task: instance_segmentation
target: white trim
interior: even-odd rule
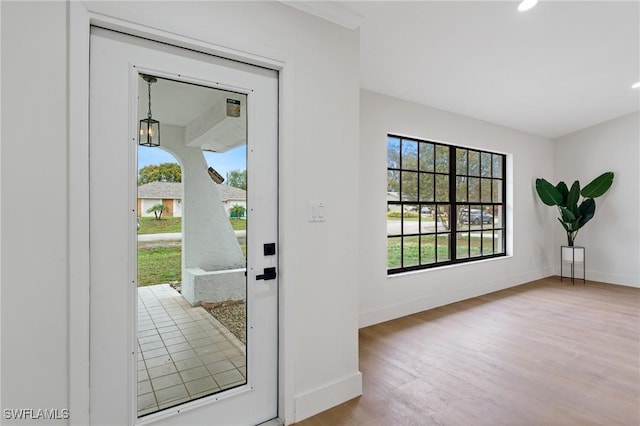
[[[350,30],[355,30],[359,28],[363,20],[363,17],[336,2],[332,1],[313,2],[311,1],[294,1],[280,0],[283,4],[338,25]]]
[[[287,164],[295,164],[295,149],[296,140],[295,117],[296,113],[295,100],[296,63],[294,57],[282,56],[277,58],[281,60],[283,65],[279,71],[279,140],[278,163],[278,240],[277,249],[279,253],[278,259],[279,301],[279,321],[278,325],[279,333],[278,363],[279,367],[278,388],[278,417],[286,425],[295,423],[295,401],[294,397],[295,383],[295,333],[293,309],[295,305],[294,291],[296,279],[295,268],[289,268],[285,265],[295,265],[295,252],[289,251],[284,241],[293,241],[295,232],[293,227],[285,225],[296,222],[296,213],[293,209],[284,208],[295,203],[291,199],[295,193],[295,173],[292,167],[282,167]]]
[[[90,25],[97,26],[163,43],[233,60],[274,70],[281,70],[285,65],[287,61],[286,55],[276,49],[260,46],[261,53],[253,53],[257,46],[244,44],[237,40],[224,40],[228,43],[235,43],[235,47],[229,47],[189,37],[142,25],[97,13],[89,11]],[[90,2],[86,6],[91,7]]]
[[[283,422],[279,419],[272,419],[257,426],[283,426]]]
[[[69,189],[70,223],[74,225],[70,232],[69,273],[69,407],[73,415],[70,420],[70,425],[86,425],[90,422],[89,325],[89,224],[88,116],[89,106],[89,28],[94,25],[182,47],[279,71],[279,164],[293,163],[295,100],[294,60],[281,51],[261,45],[243,45],[237,40],[225,40],[227,46],[217,45],[207,42],[124,21],[89,11],[91,3],[70,2],[69,27],[69,174]],[[293,254],[288,255],[282,244],[278,244],[280,252],[279,277],[279,341],[278,414],[285,424],[293,423],[295,414],[294,387],[294,329],[290,326],[293,308],[293,292],[291,283],[295,281],[293,270],[281,269],[293,259]],[[293,219],[284,207],[282,195],[279,200],[279,239],[289,234],[283,224]],[[279,186],[289,188],[287,172],[279,167]]]
[[[285,225],[295,223],[297,218],[294,209],[286,209],[286,205],[294,205],[293,201],[288,201],[295,193],[295,179],[293,167],[283,167],[282,165],[295,164],[295,69],[295,61],[288,57],[279,73],[279,143],[278,162],[278,183],[279,187],[278,196],[278,240],[277,248],[279,255],[278,259],[279,285],[279,346],[278,363],[279,367],[278,406],[278,417],[287,425],[295,422],[295,403],[294,399],[295,379],[295,330],[293,314],[295,303],[294,295],[295,269],[285,265],[295,265],[295,253],[287,248],[282,242],[295,240],[293,227]]]
[[[243,394],[250,393],[253,389],[253,385],[247,382],[247,384],[218,393],[209,395],[205,397],[185,402],[173,407],[158,411],[140,418],[137,417],[137,413],[134,414],[135,418],[132,425],[141,426],[151,425],[161,421],[164,419],[168,419],[178,414],[183,413],[206,406],[212,403],[212,401],[218,401],[237,397]]]
[[[137,143],[128,143],[128,157],[129,163],[127,169],[129,188],[128,204],[129,212],[128,235],[128,278],[132,285],[128,285],[127,310],[129,315],[127,329],[129,334],[128,339],[128,351],[130,358],[127,375],[129,386],[128,392],[129,412],[129,424],[135,424],[137,417],[137,343],[138,328],[137,315],[138,302],[137,291],[137,182]],[[137,112],[138,104],[137,99],[139,75],[135,66],[130,63],[129,72],[129,137],[132,142],[138,140],[138,121]]]
[[[1,172],[0,175],[0,235],[2,235],[1,216],[2,206],[1,187],[2,189],[1,180]],[[1,25],[2,19],[2,8],[0,5],[0,46],[2,39],[2,23]],[[0,102],[0,147],[2,140],[1,134],[2,122],[2,107]],[[0,367],[2,364],[1,360],[2,358],[2,340],[0,337]],[[0,308],[2,305],[1,303],[2,299],[1,295],[2,291],[2,281],[0,277]],[[1,71],[2,67],[2,56],[0,53],[0,82],[2,81],[1,77],[2,73]],[[2,270],[2,266],[1,245],[0,246],[0,271]],[[0,83],[0,100],[3,98],[1,96],[2,92],[2,86]],[[0,385],[0,401],[2,401],[2,390]],[[2,330],[1,323],[2,325],[1,314],[0,316],[0,330]],[[0,171],[1,169],[1,150],[0,148]]]
[[[333,382],[300,395],[296,399],[295,411],[296,417],[296,423],[344,402],[362,395],[362,374],[358,372],[355,374],[344,378],[338,381]]]
[[[607,284],[624,286],[629,287],[640,288],[640,284],[633,275],[623,274],[617,274],[609,272],[605,272],[586,269],[586,275],[587,281],[594,281],[603,283]],[[576,281],[582,281],[582,277],[576,277]],[[567,276],[565,275],[563,279],[567,280]],[[559,270],[556,275],[560,275]]]
[[[68,255],[69,269],[69,312],[68,316],[69,352],[69,387],[68,392],[70,416],[69,424],[79,426],[89,424],[90,391],[89,372],[89,351],[90,337],[89,328],[90,306],[89,284],[90,278],[89,228],[89,88],[89,17],[85,8],[79,2],[68,2],[69,14],[68,113],[68,133],[69,137],[68,154],[68,207],[69,251]]]

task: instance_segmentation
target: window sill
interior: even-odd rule
[[[387,278],[390,279],[425,273],[427,272],[440,271],[447,269],[464,267],[468,267],[484,263],[492,262],[496,262],[503,261],[507,259],[511,259],[514,255],[508,254],[507,255],[498,257],[494,257],[486,259],[479,259],[475,261],[458,263],[439,266],[428,268],[396,273],[394,274],[387,274]]]

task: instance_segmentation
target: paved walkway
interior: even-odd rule
[[[245,346],[202,307],[192,307],[177,291],[167,284],[138,287],[138,416],[148,414],[246,383],[246,363]]]
[[[144,234],[138,234],[137,237],[139,242],[169,241],[181,241],[182,237],[181,231],[176,233],[166,233]],[[246,237],[246,230],[237,230],[233,233],[238,237]]]

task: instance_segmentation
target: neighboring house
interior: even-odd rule
[[[235,205],[240,205],[246,209],[247,205],[246,200],[246,192],[245,190],[228,185],[223,184],[219,185],[215,184],[218,191],[219,196],[223,204],[228,216],[230,216],[230,209]]]
[[[182,182],[151,182],[138,186],[137,206],[138,216],[154,216],[154,213],[147,213],[148,210],[155,205],[160,204],[164,205],[163,216],[168,217],[182,217]]]
[[[162,204],[165,208],[163,211],[163,216],[170,217],[182,217],[182,200],[183,196],[182,183],[168,182],[151,182],[138,187],[138,198],[137,202],[138,216],[153,216],[153,213],[147,213],[148,209],[157,204]],[[226,212],[230,216],[230,210],[235,204],[240,205],[246,208],[246,191],[241,189],[226,185],[215,185]]]
[[[387,191],[387,201],[399,201],[400,199],[398,192]],[[398,206],[394,205],[392,205],[386,210],[391,211],[399,211],[401,210],[399,204]]]

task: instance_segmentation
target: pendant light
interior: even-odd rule
[[[142,77],[148,84],[148,115],[146,119],[141,119],[139,126],[139,137],[138,142],[140,146],[157,147],[160,145],[160,125],[159,121],[152,118],[151,105],[151,84],[157,82],[157,78],[152,76],[143,74]]]

